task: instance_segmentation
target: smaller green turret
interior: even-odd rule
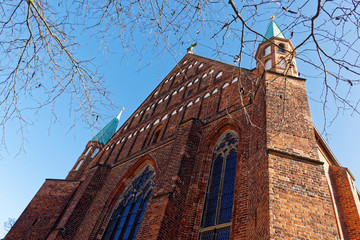
[[[91,141],[96,141],[104,145],[110,140],[115,133],[117,129],[118,123],[120,119],[121,114],[124,109],[125,108],[122,108],[119,114],[106,125]]]

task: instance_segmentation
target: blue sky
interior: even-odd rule
[[[36,115],[29,113],[28,117],[32,119],[32,124],[25,129],[25,150],[18,153],[21,142],[21,135],[15,122],[11,122],[6,129],[5,134],[8,149],[1,149],[0,172],[0,237],[4,236],[3,224],[9,217],[14,218],[18,217],[47,178],[64,179],[78,157],[83,151],[86,144],[95,133],[80,121],[75,127],[70,129],[73,116],[69,116],[67,99],[63,99],[57,110],[61,117],[58,123],[52,125],[49,118],[49,109],[44,109]],[[155,58],[156,53],[147,50],[141,59],[129,53],[125,59],[123,53],[116,40],[110,43],[111,53],[103,54],[95,39],[91,39],[82,47],[81,54],[88,56],[96,56],[96,62],[105,75],[107,87],[112,93],[112,100],[118,104],[117,109],[104,108],[100,110],[104,119],[103,126],[119,113],[121,106],[125,108],[120,121],[119,126],[123,123],[162,80],[167,74],[185,54],[189,44],[183,46],[171,55],[166,53]],[[334,122],[326,128],[328,135],[324,136],[331,149],[342,165],[349,168],[356,178],[360,179],[360,164],[358,159],[360,147],[360,117],[347,111],[338,113]],[[315,125],[322,133],[324,122],[322,104],[317,102],[322,88],[322,82],[316,78],[308,78],[306,85],[308,93],[312,118]],[[196,54],[211,58],[213,57],[208,48],[200,44],[195,48]],[[298,61],[298,70],[306,75],[311,75],[312,69]],[[328,119],[337,114],[334,109],[328,108]],[[360,96],[360,91],[356,89],[351,93],[355,96]],[[225,62],[232,63],[231,58],[223,58]],[[355,182],[358,189],[360,189],[360,180]],[[235,41],[234,46],[234,51],[239,51]],[[259,28],[265,32],[266,25]]]

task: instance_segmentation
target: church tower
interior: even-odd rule
[[[8,234],[4,239],[89,239],[93,240],[126,239],[149,240],[162,239],[219,240],[242,239],[360,239],[360,198],[350,171],[341,166],[312,123],[307,98],[304,79],[299,77],[295,61],[295,51],[291,41],[286,39],[272,18],[263,42],[259,44],[256,55],[257,69],[246,69],[193,54],[191,49],[169,73],[116,132],[119,116],[115,118],[87,144],[86,148],[65,180],[47,179]]]
[[[258,47],[255,57],[257,62],[257,67],[260,72],[265,70],[270,71],[274,71],[286,75],[298,77],[298,73],[295,59],[296,51],[290,40],[286,39],[284,35],[275,21],[273,16],[272,16],[262,43]]]

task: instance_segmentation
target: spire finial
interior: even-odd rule
[[[196,42],[192,44],[191,45],[188,49],[187,47],[187,53],[193,54],[194,50],[194,47],[197,46],[197,42]]]
[[[119,120],[120,120],[121,115],[124,109],[123,107],[120,112],[117,116],[116,118]]]
[[[275,16],[273,15],[272,14],[271,19],[266,32],[264,36],[265,36],[264,41],[265,41],[274,37],[281,38],[285,39],[285,38],[279,27],[274,20]]]
[[[112,138],[116,131],[121,114],[123,112],[124,108],[122,108],[119,114],[115,117],[99,132],[91,141],[96,141],[104,145],[106,145],[108,141]]]

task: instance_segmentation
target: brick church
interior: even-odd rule
[[[312,123],[305,88],[305,79],[299,77],[295,60],[294,48],[290,40],[286,39],[272,18],[265,35],[266,39],[258,47],[256,55],[257,67],[253,69],[246,69],[193,54],[192,48],[117,131],[120,114],[101,130],[88,144],[64,180],[47,179],[5,238],[6,240],[17,239],[144,239],[200,239],[204,240],[249,239],[360,239],[360,214],[359,193],[353,183],[354,179],[350,171],[341,166]]]

